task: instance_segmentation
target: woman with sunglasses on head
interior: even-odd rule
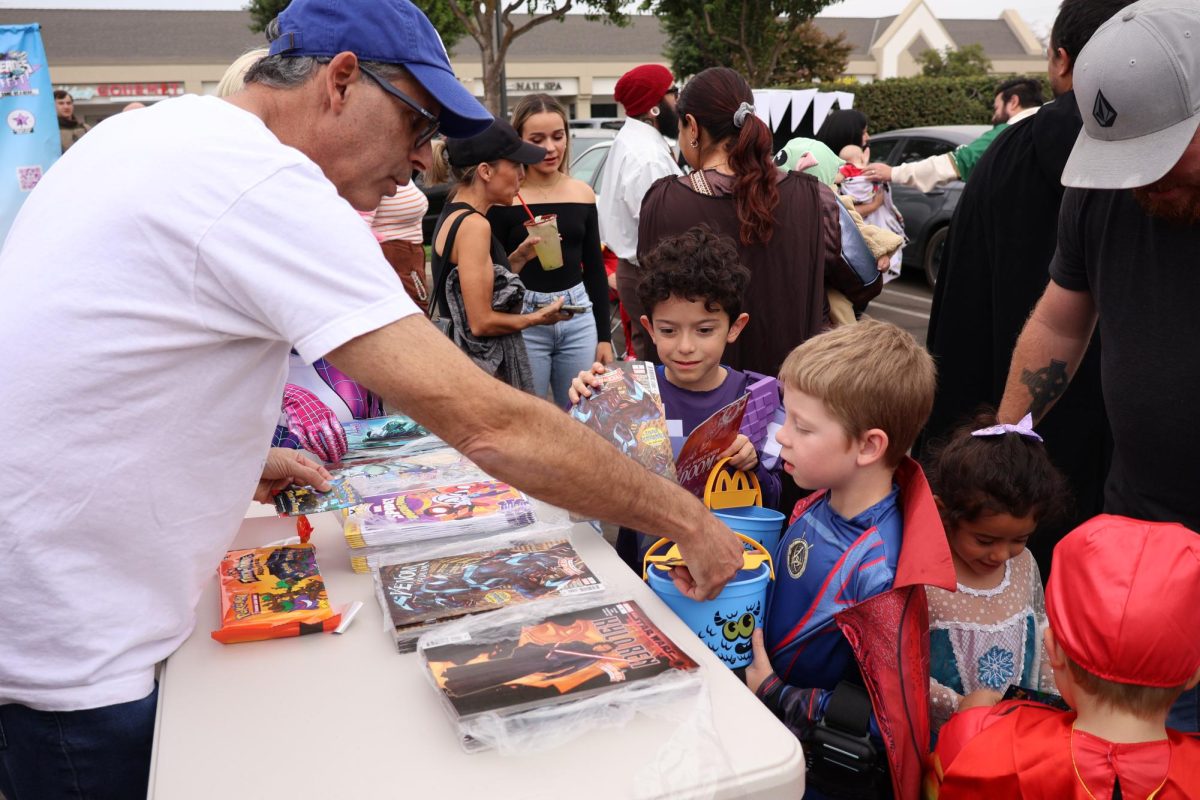
[[[554,324],[569,318],[561,309],[565,301],[561,298],[529,312],[524,311],[525,289],[517,275],[533,255],[533,247],[539,240],[529,237],[509,255],[493,234],[485,215],[493,205],[510,205],[520,188],[526,165],[543,162],[547,151],[521,140],[509,123],[498,119],[483,134],[467,139],[450,139],[436,151],[429,178],[431,184],[450,179],[454,184],[451,201],[445,205],[434,232],[431,252],[434,284],[433,303],[442,318],[449,320],[448,336],[486,372],[521,390],[533,392],[534,384],[521,332],[533,326]]]
[[[642,202],[637,248],[639,260],[666,237],[677,235],[702,222],[735,242],[740,260],[752,272],[744,307],[752,319],[737,341],[725,348],[724,363],[734,368],[775,376],[789,351],[830,325],[825,282],[844,292],[856,306],[878,293],[880,280],[866,287],[842,258],[840,213],[836,196],[813,176],[795,172],[785,173],[776,168],[772,136],[766,124],[755,115],[752,91],[743,77],[734,70],[719,67],[704,70],[689,81],[680,94],[677,105],[680,151],[694,171],[687,176],[662,178],[653,185]]]
[[[552,389],[555,403],[564,408],[570,403],[568,392],[572,378],[596,361],[607,364],[613,360],[607,278],[602,257],[595,194],[587,184],[568,175],[569,137],[566,112],[558,101],[546,94],[526,95],[512,111],[512,125],[525,141],[545,149],[546,157],[526,170],[521,196],[536,216],[555,215],[561,240],[562,264],[554,266],[533,258],[520,273],[526,289],[525,312],[562,298],[568,307],[575,310],[571,317],[554,325],[526,328],[523,334],[534,378],[534,393],[542,398]],[[494,233],[505,247],[516,248],[526,240],[527,212],[518,199],[510,205],[494,205],[487,214]]]

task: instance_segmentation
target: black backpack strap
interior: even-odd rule
[[[440,307],[447,310],[445,293],[446,283],[450,270],[447,263],[459,228],[466,218],[478,212],[464,204],[467,210],[453,221],[443,244],[441,260],[441,270],[435,279],[436,283],[428,311],[428,315],[431,320]],[[442,226],[438,225],[433,234],[432,238],[435,245]]]

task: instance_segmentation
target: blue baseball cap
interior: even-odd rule
[[[423,13],[408,0],[293,0],[279,16],[280,36],[271,43],[269,54],[287,57],[332,57],[348,50],[363,60],[402,65],[442,105],[440,130],[448,136],[463,138],[478,135],[491,125],[493,117],[458,80],[452,69],[441,37]]]

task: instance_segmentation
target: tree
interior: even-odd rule
[[[447,49],[451,49],[462,37],[466,31],[449,7],[446,0],[414,0],[415,5],[424,12],[440,35]],[[285,9],[291,0],[249,0],[249,4],[243,8],[251,15],[250,29],[254,32],[263,32],[268,24]]]
[[[981,44],[971,44],[960,47],[956,50],[948,48],[943,52],[928,48],[915,58],[917,62],[922,65],[922,74],[927,77],[970,77],[985,76],[990,73],[992,65],[985,53]]]
[[[699,4],[688,0],[644,0],[642,10],[652,10],[660,18],[668,38],[667,54],[677,75],[690,75],[712,66],[730,66],[742,73],[753,86],[758,87],[813,80],[834,80],[844,71],[851,48],[845,44],[843,36],[828,38],[812,22],[812,17],[826,6],[831,0],[708,0]]]
[[[439,0],[445,3],[459,23],[480,48],[483,76],[485,105],[495,114],[499,114],[502,75],[508,52],[515,40],[540,26],[552,21],[561,22],[572,8],[581,7],[588,10],[587,19],[601,20],[621,26],[628,24],[628,16],[622,12],[623,0],[523,0],[509,0],[503,5],[500,0]],[[512,18],[518,11],[523,15],[518,22]]]

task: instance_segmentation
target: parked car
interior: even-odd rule
[[[612,142],[608,141],[600,141],[581,151],[577,151],[577,155],[573,156],[569,169],[570,175],[588,184],[598,196],[603,170]]]
[[[953,181],[926,194],[910,187],[893,185],[893,199],[904,220],[905,231],[909,242],[903,253],[902,269],[910,271],[921,270],[930,286],[935,285],[953,213],[965,183]],[[990,128],[985,125],[948,125],[894,130],[870,136],[870,160],[893,166],[948,152],[979,137]]]
[[[573,119],[568,122],[568,127],[573,130],[580,129],[600,129],[619,130],[625,122],[624,118],[601,117],[603,118],[591,118]]]

